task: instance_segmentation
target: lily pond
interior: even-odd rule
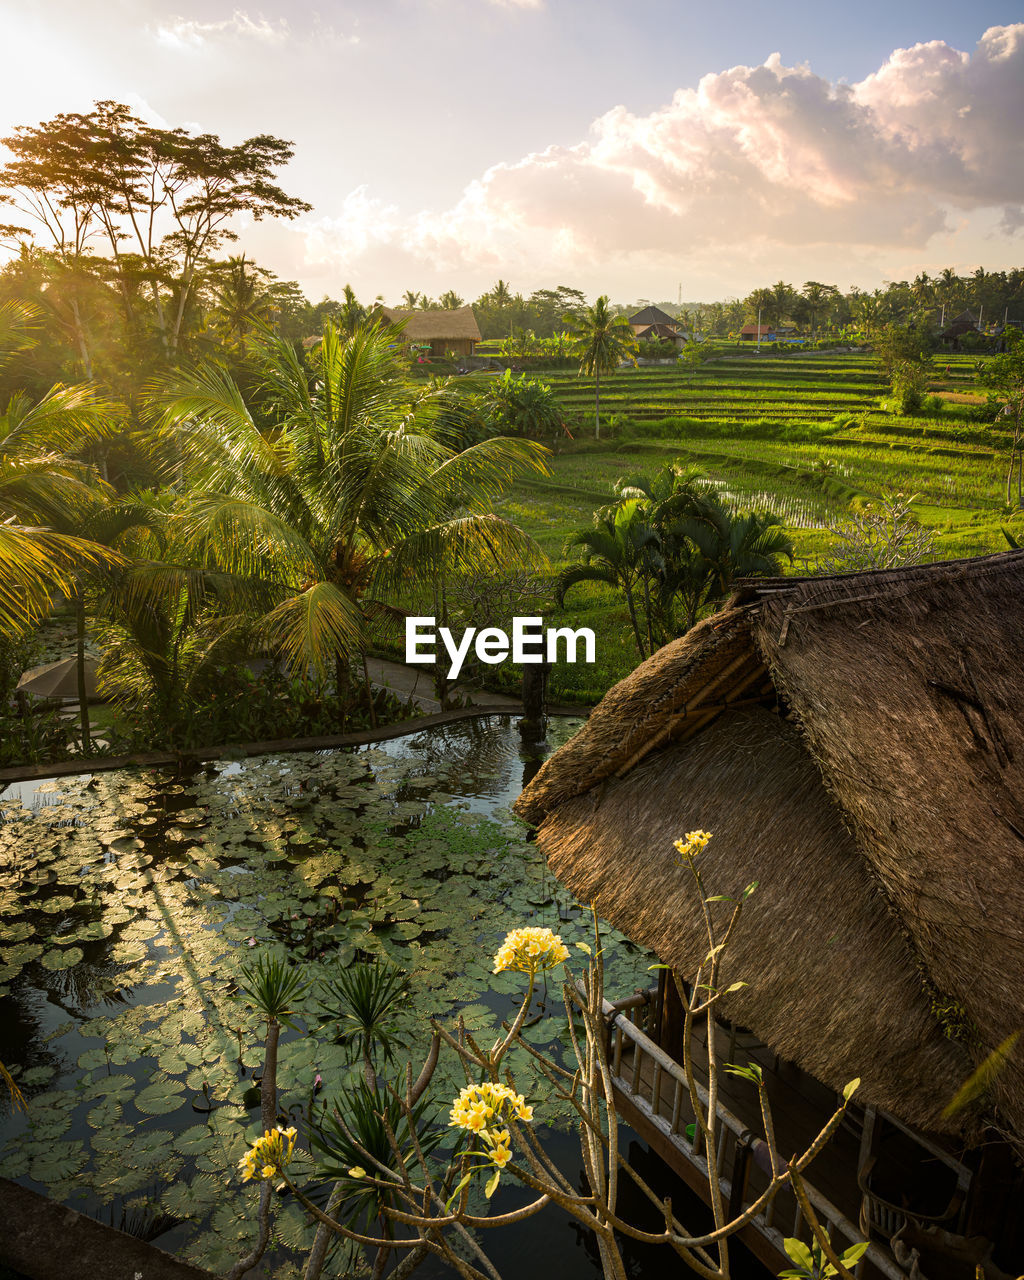
[[[492,974],[492,956],[508,930],[524,923],[551,926],[571,945],[590,936],[589,917],[552,875],[508,807],[522,787],[524,766],[514,720],[492,715],[363,748],[212,762],[185,776],[166,770],[118,771],[9,787],[0,797],[0,1057],[12,1070],[28,1102],[28,1113],[0,1113],[0,1173],[116,1226],[135,1228],[168,1250],[223,1275],[253,1239],[257,1191],[239,1180],[237,1163],[260,1125],[253,1081],[262,1060],[262,1026],[235,986],[238,967],[262,952],[288,957],[313,982],[280,1046],[279,1099],[300,1127],[361,1076],[361,1068],[324,1020],[316,993],[353,960],[388,959],[408,974],[412,994],[397,1016],[395,1078],[406,1059],[418,1070],[427,1046],[429,1016],[485,1033],[509,1015],[522,991],[521,974]],[[520,1228],[515,1248],[569,1277],[597,1274],[584,1239],[554,1210]],[[294,1280],[314,1233],[298,1204],[278,1202],[273,1250],[258,1274]],[[579,1151],[543,1084],[522,1052],[511,1065],[571,1176]],[[609,929],[605,939],[610,999],[650,984],[650,957]],[[556,1045],[563,1030],[555,975],[540,990],[525,1036],[536,1046]],[[441,1126],[464,1078],[452,1055],[443,1052],[431,1092]],[[556,720],[550,735],[555,746],[574,733],[579,721]],[[493,1203],[511,1207],[516,1191],[503,1185]]]

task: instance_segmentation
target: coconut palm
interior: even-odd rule
[[[829,297],[829,287],[817,281],[806,281],[802,290],[802,296],[806,302],[811,324],[811,331],[812,337],[816,336],[817,328],[817,320]]]
[[[224,329],[228,341],[240,345],[253,328],[265,322],[273,307],[273,298],[265,287],[265,274],[242,255],[228,258],[226,263],[211,271],[214,287],[214,318],[217,324]]]
[[[38,402],[19,392],[0,410],[0,633],[17,635],[48,612],[53,594],[72,592],[78,572],[117,560],[81,534],[78,516],[96,500],[98,492],[107,490],[93,468],[75,455],[87,444],[109,431],[119,415],[117,408],[85,384],[71,387],[54,386]],[[0,367],[34,344],[38,313],[27,305],[8,302],[0,306]]]
[[[626,317],[613,315],[609,308],[609,298],[602,294],[592,308],[587,308],[573,327],[577,340],[580,373],[595,377],[595,438],[599,438],[600,424],[600,376],[602,372],[613,370],[626,358],[635,362],[638,349],[637,341]]]
[[[149,385],[149,405],[161,429],[177,439],[184,476],[191,488],[182,534],[198,564],[268,587],[275,601],[260,619],[260,632],[300,674],[326,675],[332,663],[340,699],[347,684],[349,658],[365,651],[370,625],[395,619],[386,595],[422,577],[532,556],[535,546],[515,525],[488,513],[491,495],[526,470],[545,472],[544,449],[531,441],[491,439],[459,451],[450,446],[439,417],[443,399],[434,388],[411,390],[389,333],[377,325],[359,327],[350,339],[329,323],[307,369],[291,346],[268,332],[252,347],[261,405],[270,405],[276,419],[272,429],[265,429],[230,376],[213,364],[168,374]]]

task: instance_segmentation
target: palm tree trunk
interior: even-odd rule
[[[599,399],[600,375],[600,369],[595,365],[595,439],[598,439],[600,435],[600,421],[599,414],[600,410]]]
[[[89,710],[86,688],[85,657],[85,618],[84,599],[80,585],[76,591],[74,602],[76,621],[76,645],[77,687],[82,738],[82,754],[87,757],[91,750]]]
[[[623,586],[629,612],[639,654],[642,660],[647,657],[644,648],[642,632],[640,628],[636,612],[634,599],[631,585],[628,579],[624,579]]]
[[[81,362],[85,379],[91,381],[93,377],[93,369],[77,299],[72,297],[71,304],[74,323],[75,338],[79,351],[79,358]]]
[[[349,677],[349,665],[347,656],[337,652],[335,659],[335,671],[336,693],[338,705],[340,727],[344,732],[347,716]]]
[[[361,656],[371,726],[375,729],[379,728],[375,708],[373,690],[368,670],[367,660],[365,650],[363,650]]]

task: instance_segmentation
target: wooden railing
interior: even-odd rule
[[[609,1031],[609,1058],[614,1085],[669,1142],[706,1178],[708,1173],[703,1131],[692,1111],[690,1089],[682,1066],[655,1043],[644,1029],[651,1007],[647,997],[639,996],[612,1004],[604,1002],[604,1013]],[[759,1140],[746,1125],[719,1102],[717,1109],[717,1165],[730,1219],[738,1215],[760,1192],[748,1193],[748,1179],[760,1172],[753,1161]],[[783,1240],[794,1236],[809,1243],[812,1238],[792,1191],[784,1189],[749,1224],[785,1258]],[[828,1231],[838,1253],[863,1240],[863,1232],[805,1178],[807,1196],[821,1225]],[[890,1280],[906,1280],[905,1274],[886,1251],[872,1243],[855,1269],[859,1278],[869,1266]],[[706,1089],[696,1080],[694,1086],[705,1115],[709,1100]],[[769,1178],[766,1171],[762,1177],[762,1191]]]

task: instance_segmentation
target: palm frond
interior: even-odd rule
[[[312,584],[305,590],[281,602],[258,623],[258,631],[271,645],[280,650],[293,670],[302,674],[312,670],[321,678],[326,675],[332,662],[361,648],[364,640],[363,624],[358,606],[339,588],[327,581]]]
[[[28,527],[9,522],[0,523],[0,634],[11,636],[19,635],[48,614],[53,595],[75,592],[77,573],[123,562],[117,554],[85,539],[61,535],[50,530]]]

